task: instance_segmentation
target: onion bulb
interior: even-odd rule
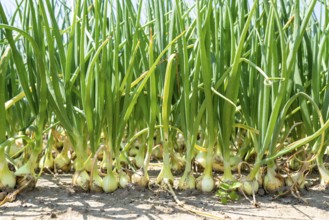
[[[194,189],[195,189],[195,184],[196,186],[195,179],[192,173],[188,173],[190,174],[184,175],[183,176],[179,182],[178,188],[181,190]]]
[[[244,193],[248,195],[252,195],[258,192],[259,186],[259,184],[257,180],[245,180],[241,181],[242,183],[242,184],[240,188]]]
[[[171,169],[175,172],[182,172],[184,168],[185,164],[185,160],[177,153],[176,153],[171,156]]]
[[[46,168],[50,170],[52,170],[54,167],[54,160],[51,153],[45,153],[47,154],[43,155],[39,162],[39,168],[41,169]]]
[[[302,171],[296,172],[290,175],[289,174],[285,180],[286,185],[291,187],[292,186],[297,186],[299,190],[300,189],[303,189],[305,187],[306,179],[306,174],[308,170],[304,170]]]
[[[135,157],[135,163],[138,168],[141,168],[144,164],[144,154],[143,150],[140,150]]]
[[[90,179],[88,173],[84,170],[80,171],[76,171],[73,176],[72,183],[75,190],[79,192],[82,191],[88,191],[89,189],[89,181]]]
[[[96,168],[92,176],[92,181],[90,187],[90,191],[93,192],[102,192],[103,190],[103,180],[98,173],[98,172]]]
[[[54,164],[56,169],[60,169],[65,172],[67,172],[70,170],[71,166],[71,159],[74,160],[73,158],[69,157],[69,149],[71,145],[71,143],[68,137],[65,137],[65,139],[63,143],[63,148],[60,154],[57,155],[54,161]]]
[[[119,184],[121,188],[124,188],[128,186],[126,185],[128,185],[130,181],[130,177],[124,172],[120,172],[119,177]]]
[[[264,181],[263,186],[265,190],[266,191],[271,193],[276,192],[284,186],[284,182],[283,177],[276,173],[275,168],[275,166],[271,167],[268,167],[267,169],[267,173],[264,178]]]
[[[54,161],[54,164],[57,170],[58,169],[65,171],[63,172],[68,172],[70,169],[70,165],[71,161],[68,155],[67,151],[62,151],[61,153],[57,155]]]
[[[18,176],[25,176],[23,175],[33,174],[34,172],[34,170],[31,165],[31,161],[29,159],[25,164],[18,169],[16,170],[15,175]]]
[[[201,190],[203,192],[210,192],[214,189],[215,183],[213,177],[210,175],[206,175],[204,174],[198,178],[197,181],[197,189]]]
[[[103,188],[104,192],[108,193],[113,192],[118,188],[118,179],[116,174],[112,172],[108,173],[103,179]]]
[[[131,179],[133,184],[143,187],[147,187],[149,182],[149,179],[145,176],[141,170],[136,171],[134,174],[133,174]]]
[[[16,176],[9,170],[8,165],[6,159],[5,159],[1,161],[0,162],[0,191],[6,191],[10,190],[14,188],[16,184]]]

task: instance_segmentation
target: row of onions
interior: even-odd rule
[[[198,188],[204,192],[210,192],[216,188],[217,180],[224,182],[240,181],[242,190],[250,196],[262,187],[268,192],[276,192],[286,185],[301,188],[305,186],[306,175],[312,170],[318,174],[323,186],[329,185],[329,172],[325,164],[327,156],[329,116],[329,1],[283,1],[271,0],[239,1],[199,0],[195,2],[174,0],[170,1],[76,0],[70,2],[50,0],[16,0],[16,9],[8,16],[0,3],[0,191],[9,191],[29,181],[30,187],[34,187],[40,174],[44,171],[73,173],[72,183],[77,191],[112,192],[131,183],[146,187],[150,182],[149,171],[155,161],[162,168],[155,182],[174,185],[175,176],[179,179],[175,186],[182,190]],[[319,8],[315,15],[315,6]]]

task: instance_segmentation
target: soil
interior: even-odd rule
[[[255,207],[247,199],[242,196],[239,201],[228,203],[226,206],[220,203],[214,192],[207,194],[203,194],[196,190],[183,192],[175,191],[177,198],[184,203],[186,208],[179,206],[168,191],[160,187],[154,185],[149,189],[141,188],[131,185],[124,189],[119,189],[112,193],[107,194],[103,193],[77,193],[72,190],[71,184],[71,175],[60,174],[57,178],[49,174],[44,174],[39,180],[35,189],[18,195],[14,202],[7,203],[0,207],[0,219],[147,219],[151,220],[162,219],[201,219],[231,219],[244,220],[287,219],[291,220],[314,219],[324,220],[329,218],[329,190],[320,190],[318,186],[313,186],[302,192],[302,197],[307,203],[290,195],[288,195],[273,199],[273,195],[257,195],[257,201],[260,207]],[[206,217],[206,213],[213,216]]]

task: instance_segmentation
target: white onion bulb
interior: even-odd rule
[[[108,193],[113,192],[118,188],[118,179],[116,175],[117,174],[111,173],[106,175],[103,179],[103,188],[104,192]]]

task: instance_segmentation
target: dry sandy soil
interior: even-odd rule
[[[0,208],[0,219],[100,219],[151,219],[213,219],[216,215],[218,219],[237,219],[241,220],[280,219],[298,220],[307,219],[329,219],[329,190],[319,190],[316,186],[312,187],[307,191],[303,192],[303,198],[309,203],[306,204],[290,195],[278,198],[274,200],[272,195],[257,195],[257,200],[261,206],[257,208],[252,206],[247,199],[242,198],[237,202],[226,205],[222,205],[218,200],[214,193],[208,194],[203,194],[197,191],[179,192],[175,191],[178,199],[184,202],[186,206],[193,210],[214,215],[211,217],[206,217],[187,210],[177,205],[174,201],[172,195],[165,190],[155,186],[150,189],[139,188],[134,186],[130,186],[125,189],[121,189],[109,194],[101,193],[97,194],[83,193],[76,193],[71,190],[70,182],[71,180],[69,175],[60,175],[60,181],[52,176],[45,173],[38,182],[37,187],[32,191],[20,194],[15,201],[11,203],[7,203]]]

